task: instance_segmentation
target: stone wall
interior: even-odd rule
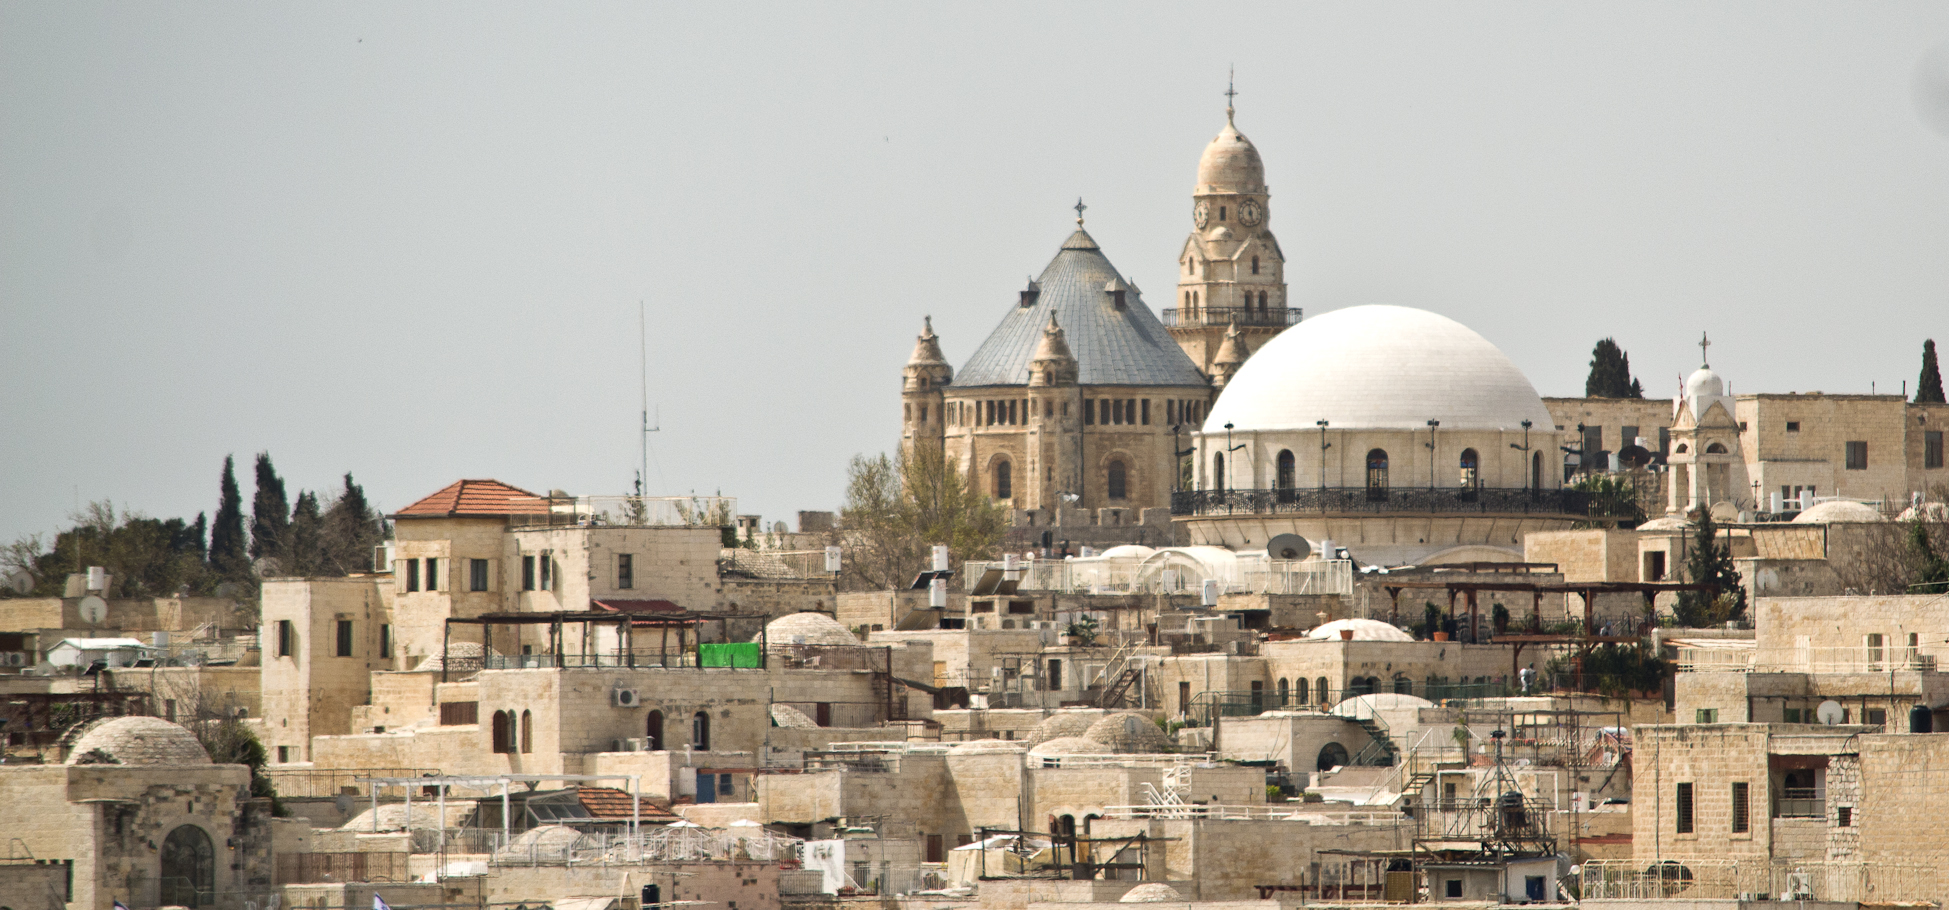
[[[262,620],[261,697],[265,727],[264,745],[275,763],[309,761],[312,736],[351,732],[353,708],[368,704],[372,671],[393,669],[395,659],[382,653],[383,627],[393,622],[389,603],[374,578],[269,579],[262,587]],[[350,654],[340,655],[339,624],[351,623]],[[292,653],[280,653],[280,623],[290,623]]]

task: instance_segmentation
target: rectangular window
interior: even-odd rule
[[[1852,807],[1848,806],[1837,807],[1836,823],[1838,827],[1852,827]]]
[[[1878,708],[1871,708],[1864,711],[1864,721],[1867,725],[1880,726],[1886,726],[1886,710]]]
[[[542,589],[552,590],[552,569],[553,565],[552,556],[549,552],[544,551],[538,558],[540,569],[540,584]]]
[[[393,655],[393,632],[390,624],[382,624],[380,630],[380,657],[390,659]]]
[[[485,592],[489,590],[489,560],[483,559],[469,559],[470,592]]]
[[[1745,782],[1734,782],[1732,786],[1732,808],[1731,829],[1733,833],[1746,833],[1750,831],[1749,814],[1749,784]]]
[[[522,591],[532,591],[536,589],[536,559],[532,554],[521,557],[522,575]]]
[[[633,554],[617,554],[616,560],[617,578],[617,589],[633,589]]]
[[[1630,425],[1622,426],[1621,437],[1619,443],[1619,447],[1621,450],[1624,446],[1635,445],[1637,439],[1640,435],[1640,427]]]
[[[1012,399],[1008,401],[1008,417],[1007,421],[1009,425],[1017,425],[1017,401]]]
[[[1695,723],[1700,724],[1712,724],[1717,722],[1717,708],[1700,708],[1695,710]]]
[[[1646,554],[1646,563],[1645,580],[1653,582],[1665,580],[1667,568],[1667,554],[1663,551],[1654,551]]]
[[[353,622],[348,620],[339,620],[336,624],[336,647],[335,656],[340,657],[353,657]]]
[[[1802,723],[1802,709],[1798,708],[1783,708],[1783,723],[1796,724]]]
[[[1165,405],[1164,413],[1166,423],[1172,425],[1179,423],[1176,414],[1176,401],[1167,399]]]
[[[440,704],[440,725],[445,726],[469,725],[478,723],[478,702],[473,700],[468,702],[449,702]]]
[[[938,834],[926,834],[925,862],[932,863],[944,863],[946,859],[945,854],[944,835]]]
[[[277,759],[278,763],[290,763],[290,747],[286,746],[277,746]]]
[[[292,622],[288,620],[279,620],[276,629],[277,643],[277,657],[289,657],[294,656],[296,647],[294,628]]]
[[[1095,416],[1095,402],[1091,400],[1085,400],[1082,402],[1083,408],[1084,425],[1093,425],[1096,423]]]
[[[1884,659],[1885,653],[1884,636],[1879,633],[1871,633],[1866,636],[1867,659],[1871,666],[1878,667]]]
[[[404,570],[403,575],[406,592],[416,592],[420,590],[420,559],[404,559]]]
[[[424,560],[425,566],[425,581],[424,586],[426,591],[433,592],[441,589],[437,582],[439,559],[430,557]]]
[[[1178,682],[1178,713],[1188,716],[1191,705],[1191,682]]]
[[[1693,783],[1677,783],[1676,798],[1676,834],[1689,834],[1694,833],[1693,800]]]
[[[1800,431],[1800,421],[1786,421],[1786,432],[1791,433],[1796,433]]]
[[[1863,441],[1848,441],[1845,445],[1845,467],[1849,470],[1865,470],[1868,466],[1867,442]]]
[[[1463,884],[1462,880],[1456,879],[1447,879],[1445,882],[1445,896],[1452,898],[1459,898],[1463,896]]]
[[[1112,423],[1111,414],[1111,400],[1105,399],[1097,401],[1099,409],[1098,420],[1099,424],[1109,425]]]
[[[1945,467],[1944,431],[1924,431],[1924,469],[1939,469]]]

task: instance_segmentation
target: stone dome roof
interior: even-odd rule
[[[1199,161],[1196,193],[1265,193],[1264,164],[1254,144],[1237,130],[1228,109],[1226,125],[1204,150]]]
[[[817,728],[819,726],[814,719],[808,716],[801,710],[791,705],[774,703],[770,708],[770,716],[774,726],[782,728],[797,729]]]
[[[1412,636],[1393,625],[1376,620],[1356,618],[1330,621],[1315,628],[1306,635],[1309,640],[1341,640],[1341,629],[1353,630],[1353,639],[1361,641],[1413,641]]]
[[[1842,500],[1834,500],[1819,503],[1803,511],[1793,519],[1793,523],[1807,523],[1812,524],[1881,522],[1885,520],[1878,510],[1858,502]]]
[[[781,647],[799,644],[839,646],[857,646],[861,644],[858,638],[831,616],[823,613],[803,612],[783,616],[767,624],[763,635],[752,640],[766,642],[768,647]]]
[[[1119,902],[1135,903],[1144,902],[1166,902],[1183,901],[1182,896],[1168,884],[1161,882],[1148,882],[1137,885],[1120,897]]]
[[[1024,741],[1032,747],[1059,737],[1079,737],[1084,735],[1096,721],[1104,717],[1101,713],[1094,711],[1060,711],[1045,718],[1034,727]]]
[[[124,765],[212,765],[208,754],[192,733],[183,727],[158,718],[133,716],[106,719],[94,722],[74,741],[66,763],[71,765],[100,760],[87,757],[99,752]]]
[[[1111,547],[1101,552],[1102,557],[1111,559],[1126,558],[1144,559],[1150,557],[1157,551],[1153,548],[1136,544],[1125,544]]]
[[[1160,753],[1169,751],[1169,740],[1161,729],[1146,716],[1132,712],[1110,714],[1098,720],[1089,727],[1083,738],[1102,745],[1101,751],[1119,753]]]
[[[949,749],[950,754],[972,754],[1020,752],[1024,750],[1024,744],[1020,742],[995,739],[983,739],[958,743]]]
[[[1679,531],[1692,530],[1696,528],[1696,524],[1680,516],[1672,515],[1666,515],[1640,524],[1636,529],[1640,531]]]
[[[1554,420],[1530,381],[1495,345],[1457,321],[1422,309],[1368,304],[1334,311],[1291,326],[1267,342],[1242,366],[1210,410],[1202,432],[1219,434],[1229,422],[1238,430],[1315,430],[1317,420],[1327,419],[1332,429],[1425,429],[1428,419],[1441,420],[1441,429],[1520,430],[1525,419],[1542,432],[1553,430]]]
[[[453,660],[456,669],[479,670],[481,666],[484,649],[481,643],[460,641],[449,643],[446,648],[447,655]],[[435,653],[423,660],[415,669],[419,671],[437,671],[442,669],[444,661],[441,654]],[[484,652],[499,656],[497,651],[488,650]]]
[[[1088,755],[1105,754],[1113,751],[1097,741],[1078,736],[1067,736],[1053,738],[1036,745],[1027,752],[1032,756],[1043,756],[1084,754]]]

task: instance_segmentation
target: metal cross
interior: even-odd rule
[[[1229,110],[1233,105],[1233,99],[1237,93],[1234,86],[1235,82],[1234,74],[1236,70],[1228,69],[1228,90],[1224,93],[1228,99],[1227,106]]]
[[[1702,339],[1699,345],[1702,350],[1702,366],[1709,366],[1709,347],[1710,343],[1706,333],[1702,331]]]
[[[1084,221],[1083,214],[1087,207],[1079,196],[1077,204],[1074,207],[1077,212],[1077,222],[1080,226]]]

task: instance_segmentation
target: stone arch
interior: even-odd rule
[[[532,739],[533,735],[533,720],[531,710],[522,710],[519,737],[519,751],[524,754],[532,753],[533,749]]]
[[[1105,469],[1106,489],[1108,499],[1115,501],[1121,501],[1128,498],[1128,469],[1124,461],[1119,458],[1112,458]]]
[[[1335,767],[1342,767],[1347,765],[1350,759],[1349,755],[1345,747],[1336,742],[1328,742],[1320,749],[1316,761],[1316,771],[1328,771]]]
[[[1277,706],[1284,707],[1290,704],[1291,694],[1290,683],[1287,678],[1282,677],[1277,680]]]
[[[1300,705],[1308,704],[1309,699],[1309,684],[1306,677],[1296,677],[1294,681],[1293,704]]]
[[[1316,691],[1316,697],[1319,704],[1327,704],[1330,698],[1330,687],[1327,677],[1320,677],[1315,681]]]
[[[1383,448],[1373,448],[1366,455],[1366,498],[1373,501],[1384,501],[1388,498],[1389,476],[1389,455]]]
[[[1717,442],[1711,442],[1706,449],[1706,454],[1728,454],[1728,449],[1723,443]]]
[[[1465,448],[1460,455],[1458,460],[1459,472],[1458,483],[1465,493],[1472,493],[1480,488],[1482,484],[1481,480],[1480,463],[1478,452],[1473,448]]]
[[[491,718],[491,727],[490,732],[492,753],[505,754],[514,752],[512,739],[514,734],[511,713],[504,711],[495,711]]]
[[[1296,457],[1290,449],[1281,449],[1276,458],[1276,469],[1275,486],[1277,490],[1288,491],[1294,489],[1296,482]]]
[[[200,827],[186,823],[174,829],[165,837],[160,852],[161,904],[197,908],[213,903],[215,887],[215,855],[210,835]]]
[[[664,725],[664,713],[660,710],[651,710],[648,715],[646,721],[646,744],[649,751],[661,751],[663,747]]]
[[[990,470],[991,492],[992,497],[996,499],[1011,499],[1013,494],[1012,462],[1008,457],[1002,456],[996,458],[991,464]]]
[[[699,751],[710,751],[710,734],[711,720],[708,712],[700,710],[693,715],[692,722],[692,746]]]

